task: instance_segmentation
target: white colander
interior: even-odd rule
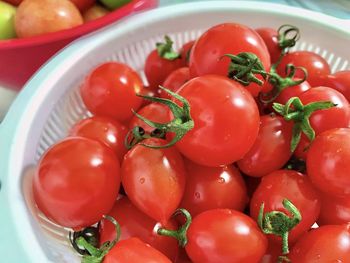
[[[67,237],[68,231],[48,221],[36,208],[32,198],[31,187],[31,167],[36,164],[43,152],[51,145],[65,136],[67,131],[76,121],[89,115],[82,102],[77,88],[86,74],[95,66],[106,61],[118,61],[127,63],[143,76],[143,65],[147,55],[166,33],[175,40],[176,48],[184,43],[197,37],[204,30],[218,23],[230,21],[242,23],[252,27],[266,26],[275,28],[286,23],[299,26],[302,36],[295,49],[309,50],[321,54],[330,64],[333,71],[349,68],[350,23],[321,14],[301,9],[266,3],[241,1],[219,1],[214,2],[193,3],[167,7],[139,14],[78,41],[67,48],[43,67],[29,83],[15,101],[1,127],[0,134],[1,141],[0,148],[0,261],[8,263],[43,262],[78,262],[79,259],[70,247]]]

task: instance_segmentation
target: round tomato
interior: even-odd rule
[[[322,191],[330,195],[339,196],[343,196],[349,198],[350,194],[350,178],[349,174],[350,164],[350,128],[343,128],[341,129],[333,129],[325,132],[316,137],[316,138],[312,143],[307,155],[306,165],[308,174],[314,185]]]
[[[131,203],[127,197],[118,198],[111,211],[107,214],[116,219],[120,226],[121,232],[120,241],[134,237],[140,238],[144,242],[150,245],[167,256],[173,261],[177,258],[178,252],[178,245],[176,240],[172,238],[158,235],[156,231],[158,226],[157,222],[141,212]],[[100,243],[102,244],[108,241],[112,241],[115,239],[116,235],[115,227],[109,220],[103,219],[100,225]],[[170,221],[164,226],[168,229],[176,229],[176,225]]]
[[[350,70],[346,70],[348,71],[341,71],[337,72],[332,75],[328,75],[325,79],[324,83],[322,85],[335,89],[344,95],[347,100],[350,101]]]
[[[189,159],[199,164],[212,167],[230,164],[240,159],[249,151],[258,135],[259,125],[259,110],[253,98],[248,91],[243,88],[240,84],[222,76],[214,75],[206,75],[190,80],[177,92],[188,101],[191,107],[190,112],[194,122],[194,128],[187,133],[176,145],[179,150],[183,154]]]
[[[290,145],[292,134],[292,123],[285,121],[282,117],[273,115],[263,115],[260,120],[260,127],[258,136],[254,144],[243,158],[237,162],[239,169],[247,175],[256,177],[260,177],[270,173],[283,167],[284,164],[288,161],[292,154],[290,150]]]
[[[180,207],[184,208],[190,212],[193,217],[194,217],[198,214],[207,210],[218,208],[226,208],[243,211],[248,201],[246,187],[242,177],[239,172],[233,165],[221,167],[207,167],[196,164],[186,160],[185,164],[187,173],[185,192]]]
[[[257,220],[261,204],[264,203],[265,208],[265,212],[276,211],[280,211],[289,214],[289,213],[283,206],[283,200],[287,199],[291,201],[301,214],[302,219],[300,223],[295,226],[291,231],[289,235],[289,241],[293,243],[314,224],[318,217],[320,212],[320,199],[318,194],[306,176],[293,170],[278,170],[263,177],[260,184],[253,195],[250,205],[250,210],[251,216]],[[272,242],[281,239],[269,234],[268,237]]]
[[[280,103],[282,104],[286,104],[290,98],[294,97],[298,97],[303,93],[311,88],[310,84],[306,81],[305,81],[301,83],[301,84],[293,86],[288,87],[282,90],[282,91],[275,100],[274,102]]]
[[[279,47],[278,40],[278,33],[276,29],[264,27],[262,28],[258,28],[254,30],[260,35],[260,36],[264,41],[269,52],[272,64],[276,63],[281,54],[282,49]]]
[[[99,141],[112,149],[117,155],[120,161],[121,162],[127,150],[124,145],[124,141],[127,134],[127,128],[123,125],[112,119],[105,117],[94,116],[90,118],[84,119],[77,123],[73,126],[69,133],[70,136],[79,136],[88,138]]]
[[[82,12],[83,12],[90,8],[96,1],[97,0],[69,0],[74,3],[77,8]]]
[[[322,193],[321,198],[321,210],[320,215],[317,221],[318,225],[332,225],[349,223],[350,221],[350,198],[346,197],[345,198],[335,197]]]
[[[82,24],[83,23],[83,19],[79,11],[74,4],[67,0],[26,0],[18,7],[15,19],[15,25],[17,36],[21,38],[30,37],[72,28]]]
[[[182,157],[175,148],[152,149],[139,144],[130,150],[125,157],[122,166],[122,184],[131,202],[139,209],[147,215],[163,224],[167,221],[179,205],[183,195],[185,186],[185,169]],[[159,139],[149,139],[144,142],[148,144],[158,146],[164,145],[167,142]]]
[[[306,234],[302,236],[299,240],[295,245],[288,256],[291,262],[304,263],[318,262],[322,263],[339,262],[347,262],[350,258],[350,225],[326,225],[312,230]]]
[[[233,263],[255,263],[259,261],[265,253],[268,243],[265,235],[261,232],[256,223],[248,216],[238,211],[227,209],[215,209],[201,213],[194,218],[187,232],[188,243],[185,247],[187,254],[194,263],[224,263],[228,262]]]
[[[132,109],[137,110],[141,105],[143,101],[141,97],[136,96],[136,94],[141,93],[143,88],[142,80],[137,73],[128,66],[124,64],[113,62],[108,62],[97,67],[88,75],[80,89],[81,95],[84,102],[89,111],[96,115],[111,117],[121,122],[126,121],[133,116]]]
[[[280,63],[277,68],[277,72],[282,76],[286,76],[286,72],[285,72],[287,64],[292,64],[298,67],[304,67],[307,71],[308,75],[307,80],[309,84],[313,87],[317,86],[322,85],[323,80],[322,80],[324,76],[330,74],[330,68],[326,60],[319,55],[313,52],[307,51],[298,51],[294,52],[291,52],[285,55]],[[304,78],[302,71],[297,71],[294,78]]]
[[[174,92],[177,92],[186,82],[190,80],[189,69],[188,67],[183,67],[174,71],[167,77],[162,86]],[[171,99],[169,95],[165,92],[163,90],[159,89],[159,91],[160,97],[165,98]]]
[[[64,140],[52,146],[42,157],[38,165],[37,171],[33,180],[33,189],[35,201],[39,208],[45,215],[56,223],[63,226],[77,229],[89,226],[99,221],[104,215],[110,211],[117,197],[120,185],[120,171],[119,162],[113,151],[108,147],[96,141],[90,139],[79,137],[72,137]]]
[[[183,45],[180,52],[183,65],[184,65],[188,66],[189,64],[190,54],[192,49],[195,42],[194,40],[188,42]]]

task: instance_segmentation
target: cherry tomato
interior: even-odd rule
[[[291,52],[285,55],[280,63],[277,68],[277,72],[282,76],[286,76],[285,70],[287,64],[293,64],[294,66],[303,67],[307,70],[308,75],[307,80],[309,84],[313,87],[317,86],[322,85],[322,78],[330,73],[330,68],[326,60],[319,55],[313,52],[307,51],[297,51],[295,52]],[[302,78],[303,76],[301,71],[297,71],[295,77],[298,78]]]
[[[143,242],[137,238],[128,238],[130,239],[120,241],[112,248],[104,258],[103,263],[122,263],[131,262],[168,263],[172,263],[167,257],[157,250],[149,245]]]
[[[22,38],[35,36],[58,31],[75,27],[83,23],[83,19],[79,11],[74,4],[67,0],[26,0],[18,7],[15,19],[15,25],[17,36]]]
[[[76,7],[82,12],[86,11],[88,9],[93,6],[96,1],[97,0],[71,0],[69,1],[73,2]]]
[[[186,82],[190,80],[189,69],[188,67],[183,67],[174,71],[167,77],[162,86],[174,92],[177,92]],[[159,93],[160,97],[165,98],[171,99],[169,95],[165,92],[163,90],[159,89]]]
[[[93,6],[86,10],[83,14],[84,22],[88,22],[94,20],[95,20],[108,14],[110,11],[99,5],[93,5]]]
[[[294,97],[298,97],[304,92],[310,89],[312,89],[311,88],[310,84],[306,81],[305,81],[301,83],[301,84],[293,86],[288,87],[283,90],[275,100],[274,102],[280,103],[282,104],[286,104],[290,98]]]
[[[179,150],[183,154],[189,159],[199,164],[212,167],[230,164],[242,158],[251,148],[257,137],[259,126],[259,112],[256,104],[252,96],[240,84],[222,76],[214,75],[206,75],[190,80],[177,92],[188,101],[191,107],[191,113],[194,123],[194,128],[187,133],[176,145]]]
[[[279,46],[278,41],[278,31],[272,28],[264,27],[262,28],[258,28],[254,30],[260,35],[260,36],[264,41],[269,52],[271,60],[271,64],[275,64],[280,56],[282,50]]]
[[[350,163],[350,129],[346,128],[340,129],[333,129],[325,132],[316,137],[316,138],[312,143],[308,153],[308,156],[306,161],[308,174],[314,185],[324,192],[330,195],[345,196],[349,199],[350,193],[350,179],[349,175]]]
[[[350,258],[350,225],[326,225],[328,226],[323,226],[316,229],[313,229],[302,237],[296,244],[292,249],[290,254],[288,256],[291,262],[304,263],[318,262],[322,263],[341,262],[347,262]]]
[[[88,110],[97,115],[112,117],[121,122],[126,121],[133,116],[132,109],[136,110],[141,106],[143,99],[135,95],[142,92],[143,86],[142,81],[138,74],[128,66],[124,64],[113,62],[109,62],[99,66],[92,71],[85,80],[80,90],[82,98]]]
[[[325,79],[324,83],[322,85],[335,89],[344,95],[347,100],[350,101],[350,70],[346,70],[348,71],[339,71],[332,75],[328,75]]]
[[[105,117],[94,116],[90,118],[84,119],[73,126],[69,133],[70,136],[79,136],[89,138],[100,142],[110,147],[118,156],[120,163],[128,149],[124,146],[124,141],[128,131],[125,126],[112,119]]]
[[[181,58],[177,58],[173,60],[170,60],[160,57],[157,50],[155,49],[150,53],[146,59],[144,70],[149,84],[149,89],[154,90],[158,89],[159,85],[163,84],[163,83],[168,76],[170,74],[175,70],[179,68],[184,66]]]
[[[276,211],[281,211],[290,214],[283,206],[283,199],[288,199],[297,207],[301,214],[302,218],[301,222],[292,229],[289,235],[289,241],[293,243],[314,224],[318,217],[320,212],[320,199],[318,194],[306,176],[293,170],[277,170],[263,177],[260,184],[254,194],[251,200],[250,209],[251,216],[257,220],[261,204],[265,203],[265,212]],[[272,235],[268,235],[268,238],[273,241],[282,240]]]
[[[182,157],[175,148],[153,149],[140,145],[136,145],[125,156],[122,166],[122,183],[127,194],[131,202],[139,209],[147,215],[163,224],[168,220],[180,203],[184,192],[185,184],[185,169]],[[151,145],[163,145],[167,142],[159,139],[149,139],[144,142]]]
[[[321,199],[321,210],[320,215],[317,221],[318,225],[332,225],[349,223],[350,221],[350,199],[347,197],[344,198],[334,197],[330,195],[323,193],[322,192]]]
[[[110,216],[117,220],[121,228],[121,234],[120,241],[134,237],[140,238],[144,242],[150,245],[167,256],[173,261],[176,259],[178,252],[178,245],[176,240],[172,238],[163,236],[157,234],[157,222],[144,214],[131,203],[127,197],[122,197],[121,199],[117,200],[112,209],[108,214]],[[113,241],[115,238],[115,226],[108,220],[102,219],[100,226],[100,243],[102,244],[107,241]],[[164,226],[168,229],[176,229],[176,225],[170,221]]]
[[[16,13],[16,8],[13,6],[4,2],[0,1],[0,40],[15,38],[16,37],[15,26],[14,21]]]
[[[187,232],[188,242],[185,248],[188,255],[194,263],[224,263],[228,262],[233,263],[258,263],[266,251],[268,242],[265,236],[260,230],[255,222],[248,216],[238,211],[227,209],[215,209],[201,213],[194,218]]]
[[[63,226],[77,229],[89,226],[99,221],[103,215],[109,212],[113,205],[118,194],[120,183],[120,171],[119,162],[116,156],[110,148],[96,141],[90,139],[79,137],[74,137],[63,140],[51,147],[42,157],[33,180],[33,186],[34,198],[39,208],[45,215],[56,223]]]
[[[182,45],[181,52],[180,52],[183,65],[189,66],[187,65],[189,65],[190,53],[195,42],[196,41],[190,41],[186,43],[183,46]]]
[[[169,114],[169,108],[166,106],[162,104],[156,103],[152,103],[145,106],[138,111],[139,114],[152,121],[155,122],[161,123],[165,123],[170,121]],[[138,126],[142,127],[145,131],[149,133],[153,131],[154,129],[136,116],[135,116],[130,120],[129,124],[129,128],[131,129],[137,126]]]
[[[350,106],[348,102],[344,96],[336,90],[326,87],[317,87],[309,90],[301,94],[299,97],[303,104],[305,105],[309,103],[320,101],[330,101],[337,105],[336,106],[328,109],[322,110],[318,110],[313,113],[310,118],[310,123],[315,132],[316,136],[324,131],[336,128],[350,127]],[[300,142],[295,152],[296,156],[301,159],[305,159],[307,154],[305,150],[310,143],[306,136],[303,134]]]
[[[242,178],[238,170],[233,165],[221,167],[207,167],[198,165],[187,160],[185,164],[187,172],[187,176],[185,192],[180,206],[189,211],[193,217],[204,211],[217,208],[226,208],[243,211],[248,201],[246,187]]]
[[[290,145],[292,134],[292,128],[293,124],[286,121],[281,116],[269,115],[261,116],[260,123],[260,127],[258,136],[254,144],[243,158],[237,162],[239,169],[243,171],[245,174],[256,177],[260,177],[270,173],[283,167],[284,164],[288,161],[292,154],[290,150]]]

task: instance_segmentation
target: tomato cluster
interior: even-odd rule
[[[105,63],[93,69],[83,81],[80,91],[84,104],[93,116],[76,123],[66,138],[49,148],[40,159],[33,183],[34,197],[38,207],[51,221],[73,230],[70,238],[73,246],[83,257],[83,262],[126,262],[265,263],[287,262],[300,263],[323,262],[347,262],[350,258],[350,178],[350,116],[349,95],[350,71],[331,73],[327,62],[317,54],[309,51],[289,51],[299,38],[300,32],[293,26],[285,25],[276,30],[269,28],[252,29],[238,23],[225,23],[210,28],[196,40],[185,44],[178,53],[174,50],[172,40],[166,36],[164,43],[159,43],[146,59],[144,70],[148,81],[148,86],[143,84],[139,75],[127,65],[116,62]],[[320,227],[311,230],[316,221]]]
[[[131,0],[50,0],[0,0],[0,39],[23,38],[30,37],[72,28],[96,19],[105,15],[125,4],[129,3]]]

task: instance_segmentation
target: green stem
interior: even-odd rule
[[[292,25],[286,24],[281,26],[280,26],[278,30],[278,44],[281,49],[282,49],[285,53],[287,48],[288,49],[294,46],[295,46],[296,42],[300,39],[300,32],[298,28]]]
[[[159,56],[165,59],[169,60],[173,60],[177,59],[181,57],[180,54],[173,50],[173,42],[170,37],[166,35],[164,38],[166,42],[162,42],[156,43],[156,48]]]

